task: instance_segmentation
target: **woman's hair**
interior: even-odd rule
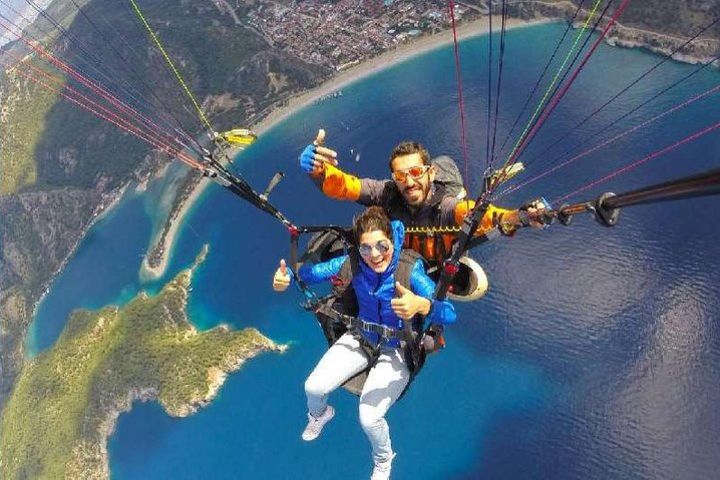
[[[355,217],[353,224],[353,234],[357,243],[359,243],[361,235],[370,231],[379,230],[386,234],[387,237],[391,240],[393,239],[391,223],[389,218],[382,207],[378,206],[371,206]]]

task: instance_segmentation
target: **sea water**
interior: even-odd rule
[[[523,231],[487,244],[473,253],[488,273],[491,289],[482,301],[457,305],[459,321],[447,330],[447,348],[430,360],[406,397],[387,416],[397,457],[393,468],[394,479],[563,478],[711,478],[720,467],[720,369],[720,299],[720,222],[717,199],[694,200],[624,209],[617,227],[608,229],[581,215],[568,228],[557,224],[545,231]],[[71,309],[123,303],[144,288],[153,291],[192,262],[204,243],[210,245],[209,255],[194,277],[189,309],[193,321],[203,330],[225,322],[239,329],[250,325],[291,348],[284,354],[266,354],[251,360],[229,378],[215,401],[195,415],[184,419],[169,418],[156,403],[135,404],[132,411],[121,416],[109,446],[112,478],[311,478],[315,479],[368,478],[371,468],[369,446],[358,422],[357,399],[341,390],[330,396],[337,413],[318,440],[308,444],[299,438],[306,421],[303,382],[326,348],[312,317],[300,309],[298,292],[273,293],[270,279],[281,257],[288,258],[289,238],[280,223],[220,188],[212,185],[186,218],[177,238],[165,277],[143,285],[137,275],[153,229],[152,194],[131,195],[93,228],[41,304],[33,325],[36,351],[54,343]],[[433,155],[450,154],[465,171],[452,49],[444,46],[344,87],[342,96],[305,108],[272,129],[236,159],[234,168],[261,190],[276,170],[287,174],[270,199],[297,224],[349,223],[358,206],[325,199],[297,168],[297,155],[322,127],[346,171],[385,179],[389,152],[402,139],[423,142]],[[717,94],[501,200],[510,207],[539,196],[555,199],[717,121],[720,111]],[[642,51],[602,46],[521,160],[531,159],[660,58]],[[508,32],[497,143],[504,139],[565,26],[543,25]],[[478,37],[461,43],[470,192],[477,192],[485,162],[487,114],[487,37]],[[715,132],[570,200],[590,200],[606,190],[620,192],[718,166],[720,136]],[[531,162],[521,180],[537,175],[567,149],[696,67],[669,62],[542,158]],[[591,146],[719,83],[719,72],[708,69],[584,146]]]

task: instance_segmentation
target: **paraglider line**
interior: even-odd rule
[[[534,121],[540,113],[543,107],[549,99],[555,85],[573,54],[580,40],[588,28],[592,19],[603,0],[597,0],[594,5],[580,32],[577,34],[573,44],[567,54],[560,67],[554,76],[523,131],[520,135],[517,141],[509,155],[504,166],[509,165],[513,159],[515,153],[521,145],[526,135],[532,127]]]
[[[498,120],[500,108],[501,89],[503,77],[505,50],[506,29],[507,13],[507,1],[503,0],[501,14],[502,17],[500,43],[499,64],[498,78],[496,88],[495,109],[493,131],[491,152],[491,156],[489,161],[488,170],[491,170],[494,163],[495,157],[497,130]]]
[[[454,13],[455,3],[453,0],[449,0],[449,7],[453,34],[454,48],[454,54],[456,71],[458,95],[458,100],[461,124],[461,137],[465,170],[465,181],[469,183],[468,164],[468,155],[465,120],[462,81],[461,67],[460,62],[458,41],[457,36],[455,15]]]
[[[142,127],[131,123],[130,121],[119,116],[102,105],[94,101],[80,92],[67,85],[62,85],[58,88],[64,88],[69,92],[75,95],[75,98],[80,98],[88,105],[92,105],[92,108],[85,106],[86,110],[94,112],[101,111],[106,115],[117,120],[130,128],[146,136],[159,144],[163,145],[167,148],[171,148],[168,141],[150,131],[143,131]],[[48,79],[57,83],[62,83],[65,79],[56,78],[40,69],[29,64],[25,64],[25,67]],[[56,93],[59,93],[59,90],[54,90],[46,84],[37,80],[26,73],[18,70],[17,73],[47,88]],[[104,115],[102,119],[108,119]],[[184,143],[183,147],[188,148]]]
[[[599,37],[585,56],[581,63],[567,82],[549,104],[548,109],[543,114],[517,150],[514,155],[509,158],[509,163],[513,162],[521,155],[528,144],[537,133],[547,119],[555,109],[589,61],[606,36],[609,31],[627,7],[629,4],[630,0],[624,0],[618,8]]]
[[[517,185],[507,189],[496,197],[501,198],[508,194],[519,190],[533,183],[576,161],[600,149],[625,137],[630,134],[655,122],[685,107],[714,93],[720,92],[720,84],[660,114],[648,120],[605,141],[600,144],[577,155],[530,179]]]
[[[527,97],[521,110],[514,120],[513,124],[499,149],[499,153],[502,153],[511,137],[535,94],[539,88],[541,83],[558,53],[562,44],[573,26],[575,20],[580,11],[585,0],[581,0],[573,15],[569,21],[565,30],[559,41],[557,43],[554,50],[537,80],[533,88]]]
[[[669,53],[660,61],[641,75],[628,85],[621,90],[606,102],[584,118],[584,119],[571,128],[567,129],[567,132],[542,151],[525,163],[527,167],[540,158],[546,158],[546,154],[556,146],[571,135],[575,131],[594,117],[617,99],[636,85],[665,63],[673,59],[674,55],[691,43],[703,33],[719,22],[720,22],[720,17],[704,27],[697,33],[691,37],[684,43]]]
[[[180,74],[159,40],[159,39],[146,20],[143,14],[135,0],[130,0],[131,3],[136,13],[140,19],[157,47],[172,70],[181,86],[186,94],[190,99],[197,111],[204,124],[206,125],[210,132],[214,131],[194,96],[191,92]]]
[[[720,121],[695,133],[671,145],[644,157],[618,170],[588,184],[562,197],[556,199],[551,203],[562,203],[574,196],[631,170],[639,166],[664,154],[676,149],[705,135],[719,128],[720,128]]]
[[[73,78],[103,98],[115,107],[127,114],[132,116],[140,122],[150,126],[155,129],[162,131],[160,127],[151,120],[120,100],[111,93],[66,63],[59,59],[40,45],[38,41],[36,45],[25,38],[22,34],[18,34],[12,31],[4,22],[0,22],[0,26],[15,36],[35,52],[39,54],[60,70],[68,74]],[[19,29],[19,27],[10,21],[10,24]],[[0,17],[7,21],[6,17],[0,14]]]

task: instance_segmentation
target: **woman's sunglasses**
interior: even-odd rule
[[[420,178],[427,172],[430,167],[429,165],[423,165],[421,166],[416,166],[408,168],[409,169],[399,170],[392,172],[392,178],[396,181],[400,183],[404,183],[409,175],[414,181]]]
[[[385,254],[389,251],[391,247],[390,243],[386,240],[379,240],[374,246],[364,243],[359,245],[358,249],[360,254],[363,256],[369,256],[372,252],[373,248],[377,250],[381,254]]]

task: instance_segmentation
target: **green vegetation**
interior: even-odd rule
[[[95,478],[108,476],[105,444],[118,412],[129,408],[131,398],[157,399],[168,413],[175,416],[187,416],[211,399],[227,372],[237,369],[243,361],[265,350],[281,350],[255,329],[236,331],[221,327],[199,334],[187,320],[185,310],[192,270],[185,270],[153,297],[141,294],[122,309],[107,307],[96,312],[80,311],[73,313],[57,343],[24,367],[3,413],[0,425],[0,478]]]
[[[15,193],[24,187],[33,185],[37,178],[37,167],[34,155],[35,149],[42,136],[42,131],[38,126],[43,124],[45,117],[57,100],[57,94],[28,81],[21,76],[10,73],[0,80],[0,84],[6,85],[7,89],[2,96],[2,108],[3,112],[0,116],[0,123],[3,133],[0,142],[0,195],[5,195]]]
[[[0,214],[2,228],[0,264],[0,310],[21,316],[0,315],[0,364],[0,408],[4,403],[22,358],[21,347],[31,310],[13,308],[5,294],[11,287],[27,295],[23,304],[33,305],[78,242],[101,204],[106,205],[128,181],[148,179],[168,159],[151,151],[151,146],[75,105],[43,92],[33,83],[15,85],[20,82],[0,73]],[[244,124],[250,115],[261,111],[288,95],[316,84],[323,73],[286,53],[272,49],[257,33],[235,22],[212,2],[192,0],[178,3],[154,0],[140,2],[147,18],[200,103],[205,105],[213,127],[220,131]],[[50,50],[158,122],[159,112],[172,113],[191,135],[199,135],[204,128],[148,38],[144,29],[128,10],[127,2],[54,0],[46,12],[65,26],[68,32],[58,43],[58,32],[50,22],[41,16],[25,31],[44,45],[54,45]],[[9,62],[28,53],[21,41],[3,46],[0,55]],[[290,80],[280,96],[270,88],[268,78],[275,70]],[[77,10],[78,4],[102,31],[95,30]],[[86,94],[88,89],[67,78],[67,82]],[[24,94],[9,102],[8,95],[18,91]],[[166,121],[174,128],[175,118]]]

